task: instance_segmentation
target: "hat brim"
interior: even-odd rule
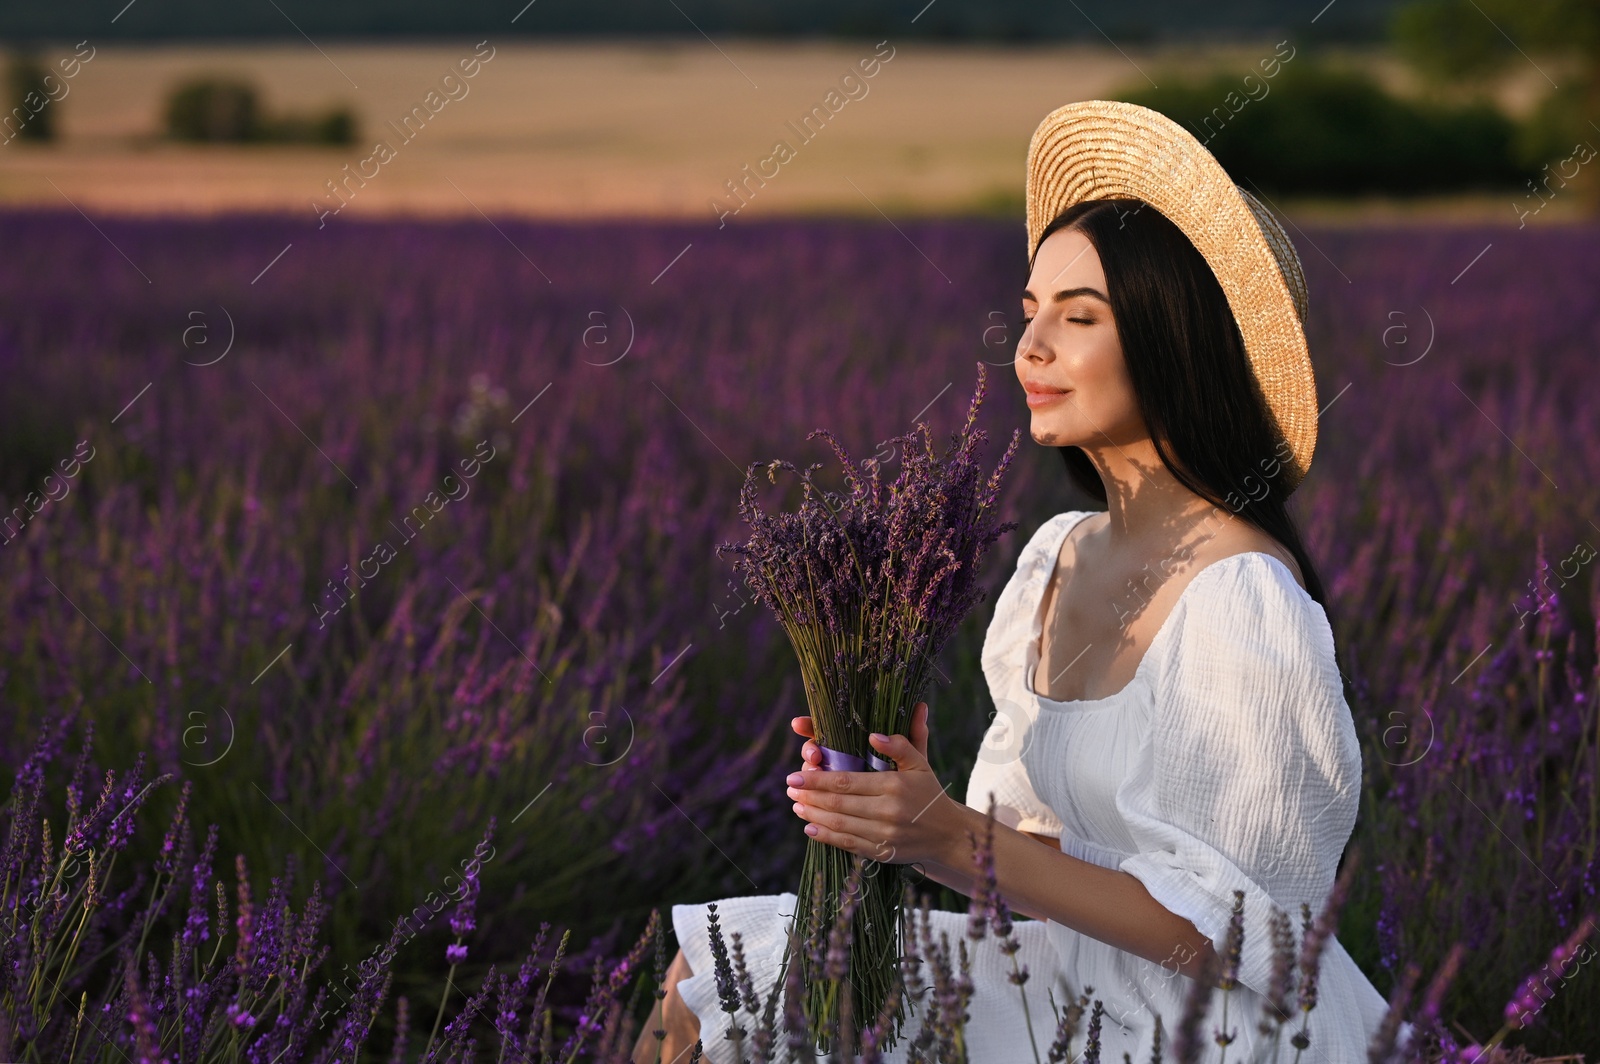
[[[1291,242],[1268,210],[1236,185],[1215,158],[1188,130],[1158,111],[1125,102],[1095,100],[1072,103],[1054,110],[1036,127],[1027,160],[1026,201],[1029,255],[1033,254],[1042,231],[1063,211],[1078,201],[1130,197],[1149,203],[1177,225],[1211,266],[1234,314],[1257,382],[1291,456],[1281,475],[1289,492],[1306,476],[1315,447],[1318,417],[1315,377],[1303,328],[1306,299],[1304,280]],[[1273,456],[1262,456],[1261,468],[1268,469]]]

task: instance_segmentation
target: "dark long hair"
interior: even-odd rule
[[[1213,270],[1181,230],[1157,209],[1134,198],[1079,201],[1051,221],[1030,253],[1029,271],[1045,238],[1064,227],[1081,231],[1099,255],[1118,336],[1136,400],[1161,461],[1177,480],[1198,495],[1272,536],[1294,555],[1310,597],[1328,611],[1324,587],[1286,505],[1287,448],[1252,371],[1238,325]],[[1059,447],[1071,480],[1093,499],[1106,503],[1106,488],[1095,466],[1081,447]]]
[[[1063,227],[1082,231],[1099,255],[1123,355],[1139,408],[1162,463],[1188,489],[1271,535],[1293,553],[1309,594],[1331,617],[1321,580],[1286,505],[1287,449],[1250,366],[1238,325],[1215,274],[1198,250],[1170,219],[1139,199],[1082,200],[1053,219],[1029,254],[1029,273],[1043,239]],[[1071,480],[1091,497],[1106,503],[1105,485],[1093,463],[1079,446],[1059,447]],[[1336,864],[1336,876],[1344,871],[1354,832]],[[1347,705],[1354,691],[1340,670]]]

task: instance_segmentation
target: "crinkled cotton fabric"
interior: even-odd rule
[[[1302,901],[1317,915],[1329,895],[1358,811],[1362,770],[1359,741],[1343,694],[1328,617],[1276,556],[1242,552],[1206,564],[1190,578],[1126,687],[1105,698],[1056,702],[1033,692],[1044,619],[1042,599],[1067,535],[1095,511],[1069,511],[1044,522],[1021,551],[1015,571],[997,600],[982,652],[982,665],[996,711],[969,777],[965,803],[985,811],[992,791],[1000,824],[1058,839],[1064,854],[1129,873],[1165,908],[1189,920],[1221,953],[1237,890],[1244,891],[1245,936],[1236,988],[1212,995],[1201,1061],[1219,1061],[1223,1051],[1212,1039],[1226,996],[1233,1061],[1252,1060],[1262,1035],[1255,1028],[1272,969],[1268,916],[1275,907],[1287,913],[1298,943]],[[1159,962],[1133,955],[1057,922],[1015,919],[1030,977],[1020,990],[1006,978],[1012,967],[991,934],[970,948],[976,991],[968,1006],[968,1050],[974,1064],[1043,1058],[1055,1031],[1046,991],[1062,1006],[1082,992],[1103,1001],[1102,1060],[1149,1059],[1158,1014],[1165,1058],[1193,981],[1178,971],[1182,956]],[[1316,1008],[1304,1016],[1295,1009],[1282,1034],[1279,1060],[1293,1059],[1288,1037],[1305,1022],[1311,1040],[1302,1064],[1362,1062],[1388,1005],[1334,935],[1322,952]],[[678,983],[680,995],[700,1019],[707,1059],[717,1064],[733,1060],[728,1015],[719,1008],[706,929],[706,905],[674,905],[674,930],[694,974]],[[795,905],[795,894],[724,898],[716,904],[723,935],[739,931],[759,991],[772,993]],[[966,933],[966,912],[933,912],[932,928],[954,944]],[[902,1042],[883,1059],[901,1064],[922,1013],[910,1010]],[[750,1031],[758,1018],[741,1012],[739,1022]]]

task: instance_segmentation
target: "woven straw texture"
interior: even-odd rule
[[[1270,211],[1232,181],[1213,155],[1182,126],[1156,111],[1130,103],[1098,100],[1066,104],[1047,115],[1034,132],[1029,149],[1026,185],[1027,224],[1030,256],[1046,226],[1061,212],[1080,200],[1134,197],[1156,208],[1183,231],[1215,272],[1238,324],[1258,383],[1291,455],[1282,474],[1286,491],[1293,491],[1308,471],[1315,448],[1318,405],[1314,373],[1303,328],[1308,297],[1300,260],[1284,229]]]

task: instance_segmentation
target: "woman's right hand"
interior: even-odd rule
[[[822,755],[819,744],[815,740],[814,728],[810,715],[794,717],[791,722],[792,729],[798,734],[807,738],[801,749],[803,762],[801,771],[820,771]]]

